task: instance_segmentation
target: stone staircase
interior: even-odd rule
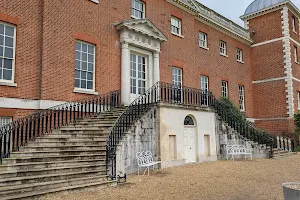
[[[70,190],[106,185],[114,182],[108,180],[106,169],[106,142],[110,129],[124,110],[124,108],[119,108],[112,111],[102,113],[97,116],[86,119],[79,120],[76,122],[53,132],[42,137],[38,137],[18,152],[12,153],[10,158],[4,159],[2,165],[0,165],[0,200],[13,199],[30,199],[45,194]]]
[[[296,153],[297,152],[292,152],[285,150],[284,150],[277,148],[278,149],[274,149],[273,152],[274,152],[273,155],[273,159],[279,159],[295,155]]]

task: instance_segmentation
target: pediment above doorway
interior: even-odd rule
[[[126,42],[126,43],[136,45],[144,48],[149,49],[156,51],[160,51],[160,44],[163,42],[167,41],[167,38],[150,20],[146,19],[132,19],[134,20],[129,20],[123,21],[115,25],[116,28],[121,32],[120,35],[120,41],[121,43]]]

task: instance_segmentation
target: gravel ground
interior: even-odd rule
[[[282,183],[287,182],[300,181],[300,154],[279,160],[263,159],[259,159],[251,161],[247,160],[231,161],[220,161],[208,163],[193,164],[184,166],[165,169],[161,171],[152,172],[150,176],[140,176],[132,175],[128,177],[128,183],[114,187],[108,187],[96,189],[92,191],[72,192],[67,195],[61,194],[53,194],[43,198],[43,200],[96,200],[109,199],[113,200],[118,199],[134,200],[139,199],[148,200],[148,199],[171,200],[183,200],[187,199],[192,200],[283,200]]]

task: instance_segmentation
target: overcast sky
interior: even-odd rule
[[[197,0],[203,4],[219,13],[235,22],[243,26],[243,24],[242,20],[239,19],[240,16],[244,14],[244,12],[250,3],[254,1],[255,0]],[[300,8],[300,0],[292,0],[293,3],[299,8]]]

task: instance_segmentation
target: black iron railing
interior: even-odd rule
[[[221,101],[216,99],[213,94],[209,91],[185,87],[177,86],[166,83],[158,82],[143,94],[130,104],[116,122],[111,130],[107,143],[107,167],[109,175],[112,179],[116,179],[116,147],[124,135],[135,122],[150,109],[158,103],[164,103],[185,106],[189,106],[207,108],[213,109],[223,121],[236,130],[236,131],[247,139],[251,140],[260,144],[266,144],[272,147],[273,139],[269,134],[264,131],[254,128],[250,122],[244,116],[240,114],[241,112],[236,110],[233,112],[232,108],[225,104]]]
[[[143,94],[141,95],[131,103],[117,120],[112,128],[107,141],[106,149],[107,163],[107,167],[108,173],[111,179],[116,179],[116,150],[117,146],[124,135],[129,129],[133,124],[137,120],[148,111],[158,102],[158,95],[159,83],[157,83],[154,85]]]
[[[25,146],[29,141],[33,140],[37,137],[42,136],[46,133],[50,133],[54,130],[67,125],[73,122],[78,119],[85,118],[95,115],[99,113],[107,111],[120,106],[120,91],[114,91],[104,95],[95,96],[94,98],[86,99],[74,102],[70,102],[50,108],[45,110],[41,110],[26,117],[13,121],[13,122],[2,127],[0,127],[0,164],[3,158],[8,158],[11,152],[19,151],[20,147]]]

